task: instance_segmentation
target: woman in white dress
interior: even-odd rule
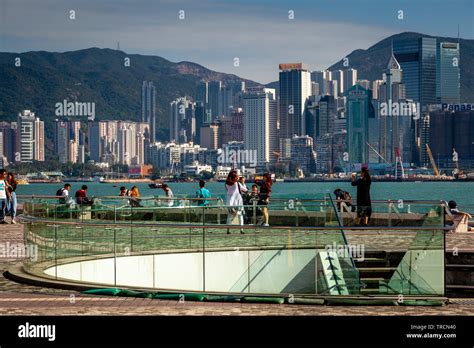
[[[239,178],[237,172],[234,170],[230,171],[225,183],[227,194],[226,205],[228,206],[228,210],[227,225],[238,225],[243,226],[243,204],[242,193],[247,191],[247,188],[241,185],[238,180]],[[244,234],[243,228],[239,233]],[[228,228],[227,233],[230,234],[230,230]]]

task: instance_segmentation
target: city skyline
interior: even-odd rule
[[[367,48],[385,37],[402,32],[410,31],[433,35],[457,37],[459,23],[460,37],[468,39],[474,38],[474,29],[468,23],[474,13],[471,0],[460,0],[449,4],[438,1],[419,1],[415,4],[409,1],[399,1],[390,4],[376,5],[363,1],[356,4],[342,0],[324,4],[302,1],[295,4],[284,1],[252,3],[248,2],[243,6],[227,1],[219,2],[205,1],[198,5],[188,1],[173,3],[166,1],[150,3],[140,6],[145,1],[112,3],[107,1],[91,4],[50,0],[39,4],[28,1],[10,2],[4,1],[0,6],[0,21],[2,25],[0,47],[1,52],[21,52],[42,50],[63,52],[91,47],[117,48],[117,41],[125,52],[161,56],[172,61],[192,61],[216,71],[231,73],[263,83],[277,80],[277,73],[273,67],[282,62],[305,61],[313,71],[325,69],[354,50]],[[28,27],[19,26],[12,19],[31,14]],[[460,10],[456,16],[445,16],[445,12],[457,6]],[[403,11],[403,18],[399,20],[399,11]],[[75,19],[69,19],[72,9]],[[235,67],[235,58],[239,58],[239,64]]]

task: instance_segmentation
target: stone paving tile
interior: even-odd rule
[[[15,283],[0,275],[0,315],[146,315],[224,315],[273,316],[288,315],[309,316],[331,315],[353,315],[357,316],[378,315],[410,315],[414,316],[429,315],[474,315],[474,302],[462,301],[441,307],[367,306],[321,306],[277,304],[226,303],[206,302],[194,302],[188,301],[184,303],[170,300],[157,300],[141,298],[133,298],[98,296],[81,294],[76,291],[38,287]],[[0,243],[23,243],[22,231],[24,226],[18,225],[5,225],[0,227]],[[447,248],[474,249],[474,234],[451,234],[447,236]],[[0,259],[0,273],[21,261]],[[70,297],[73,293],[75,297],[75,303],[70,303]]]

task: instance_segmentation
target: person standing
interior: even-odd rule
[[[9,203],[9,207],[8,211],[11,216],[11,222],[12,224],[16,224],[15,217],[16,219],[17,207],[17,203],[16,190],[18,182],[17,181],[14,174],[14,173],[9,172],[7,175],[7,190],[9,191],[10,197]]]
[[[6,176],[5,178],[6,170],[2,169],[0,169],[0,224],[8,224],[5,220],[5,216],[6,216],[9,198],[9,194],[7,189]]]
[[[166,184],[162,184],[162,186],[161,187],[164,192],[166,197],[168,198],[168,202],[167,205],[168,207],[172,207],[174,204],[174,203],[173,199],[174,195],[170,187]]]
[[[199,199],[197,203],[198,206],[208,206],[209,204],[208,198],[211,198],[211,194],[209,190],[205,187],[205,182],[204,180],[200,180],[199,183],[199,188],[196,193],[196,197],[199,198]]]
[[[272,189],[272,181],[271,174],[266,172],[263,176],[263,181],[260,185],[260,187],[259,200],[258,205],[262,207],[262,211],[264,219],[262,226],[268,227],[269,225],[269,216],[268,207],[270,196]]]
[[[241,186],[239,182],[238,183],[239,178],[236,170],[231,170],[229,173],[225,183],[227,194],[226,204],[228,208],[227,225],[238,225],[243,226],[243,201],[241,191]],[[242,227],[239,233],[244,234]],[[230,230],[228,229],[226,234],[230,234]]]
[[[362,167],[359,178],[357,178],[355,173],[352,174],[351,179],[351,186],[357,186],[357,212],[356,225],[367,226],[369,222],[371,216],[372,210],[370,193],[371,183],[371,178],[367,167]]]

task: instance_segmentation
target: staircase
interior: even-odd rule
[[[367,295],[374,294],[378,294],[387,292],[386,284],[387,284],[397,268],[398,265],[402,259],[404,254],[403,252],[397,253],[387,253],[384,251],[366,251],[364,260],[354,259],[356,266],[359,271],[360,281],[365,284],[365,287],[361,288],[361,294]]]

